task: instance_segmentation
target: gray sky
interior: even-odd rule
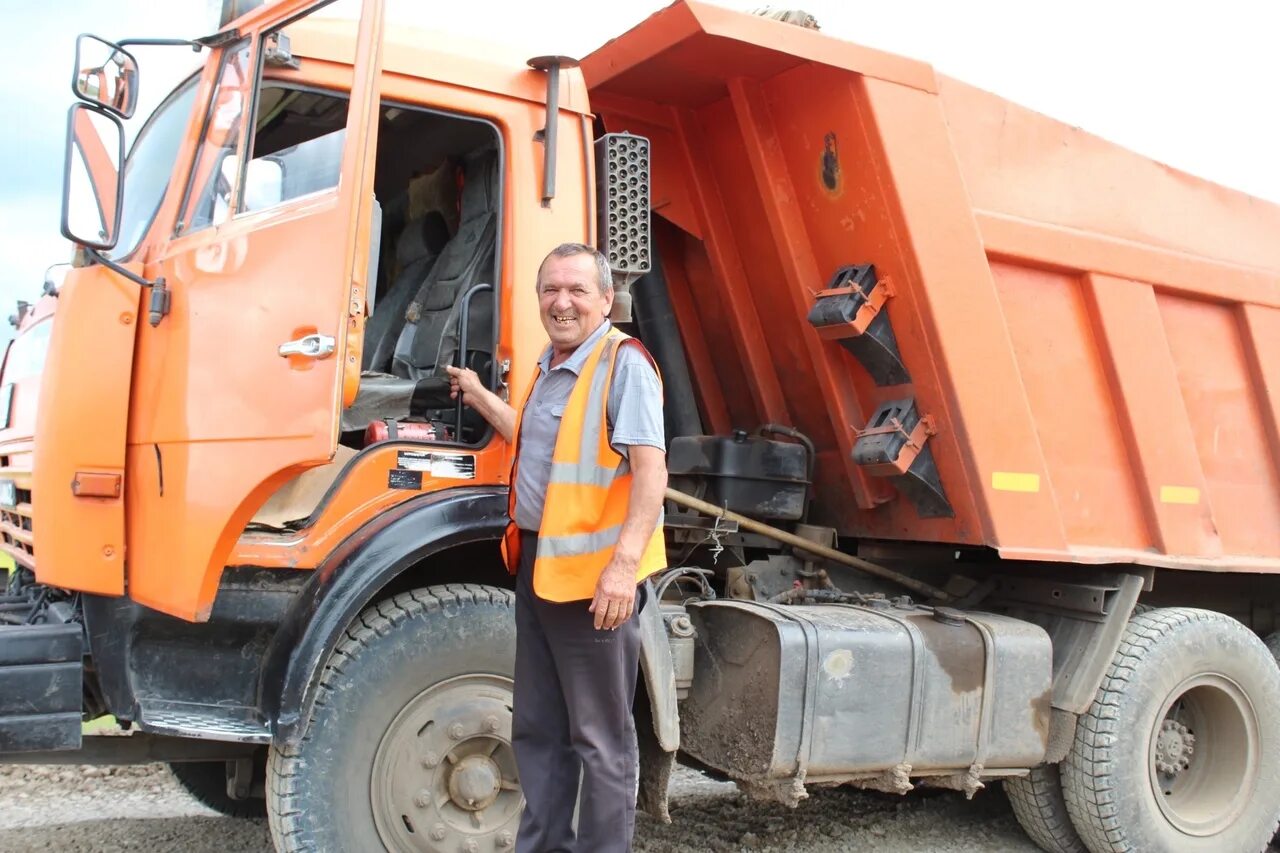
[[[1144,0],[800,0],[772,5],[803,8],[815,15],[828,35],[930,61],[938,70],[1115,141],[1167,164],[1280,203],[1280,109],[1275,107],[1280,55],[1272,43],[1280,28],[1280,4],[1269,0],[1216,0],[1212,3]],[[0,139],[0,253],[8,261],[0,278],[0,316],[8,316],[16,299],[37,296],[46,266],[67,259],[69,248],[58,232],[64,133],[76,33],[86,30],[110,39],[133,37],[197,37],[214,29],[220,0],[104,3],[74,0],[40,3],[0,0],[12,39],[6,48],[9,83],[0,97],[10,129]],[[388,0],[391,20],[431,26],[518,45],[530,54],[582,55],[667,4],[661,0],[543,0],[539,2]],[[142,71],[142,99],[132,130],[197,59],[183,48],[144,48],[137,51]],[[721,5],[748,10],[764,4],[763,0],[717,0]]]

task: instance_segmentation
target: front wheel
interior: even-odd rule
[[[1061,767],[1066,804],[1073,824],[1090,851],[1185,851],[1189,853],[1256,853],[1267,848],[1280,818],[1280,673],[1263,643],[1241,624],[1220,613],[1184,608],[1155,609],[1133,617],[1090,709],[1079,719],[1073,748]]]
[[[268,807],[272,837],[278,851],[350,850],[424,851],[511,850],[523,804],[511,744],[512,681],[514,666],[514,597],[506,590],[475,585],[449,585],[416,590],[373,604],[352,623],[321,674],[318,695],[302,742],[295,748],[272,748],[268,771]]]

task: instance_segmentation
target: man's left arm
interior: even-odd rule
[[[596,629],[613,629],[625,623],[634,611],[636,595],[636,573],[645,549],[660,521],[667,480],[662,386],[655,368],[648,356],[639,346],[624,344],[619,351],[607,407],[611,446],[627,459],[632,478],[627,510],[612,557],[599,578],[590,608]]]
[[[602,572],[590,610],[595,616],[594,622],[596,629],[614,629],[626,622],[634,611],[636,592],[636,575],[642,555],[659,521],[667,483],[666,459],[664,449],[645,445],[632,445],[627,449],[632,478],[628,508],[612,558]]]

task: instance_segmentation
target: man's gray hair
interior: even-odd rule
[[[613,286],[612,274],[605,255],[593,247],[582,243],[569,242],[558,245],[550,251],[539,267],[537,277],[537,285],[540,290],[541,282],[541,274],[547,260],[553,257],[566,258],[582,255],[587,255],[591,256],[596,268],[597,278],[602,293],[607,294],[612,290]]]

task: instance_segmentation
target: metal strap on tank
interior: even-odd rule
[[[844,603],[836,603],[831,606],[856,610],[861,613],[871,613],[896,622],[904,628],[911,642],[913,666],[911,676],[911,705],[909,714],[903,763],[914,766],[916,754],[921,746],[920,740],[924,735],[923,715],[925,706],[924,697],[926,681],[922,674],[924,669],[923,651],[925,645],[918,628],[908,619],[883,611],[868,607]]]
[[[762,602],[752,602],[757,606],[764,608],[799,626],[805,639],[807,665],[806,669],[805,690],[802,705],[801,731],[796,760],[797,765],[796,778],[803,782],[806,775],[811,752],[811,746],[817,703],[818,673],[821,663],[818,659],[819,649],[819,629],[808,619],[790,607]]]
[[[984,644],[984,667],[983,694],[980,707],[978,740],[975,757],[973,764],[979,768],[985,765],[988,748],[988,738],[994,723],[994,695],[995,643],[994,638],[986,625],[964,613],[965,621],[977,627]]]

